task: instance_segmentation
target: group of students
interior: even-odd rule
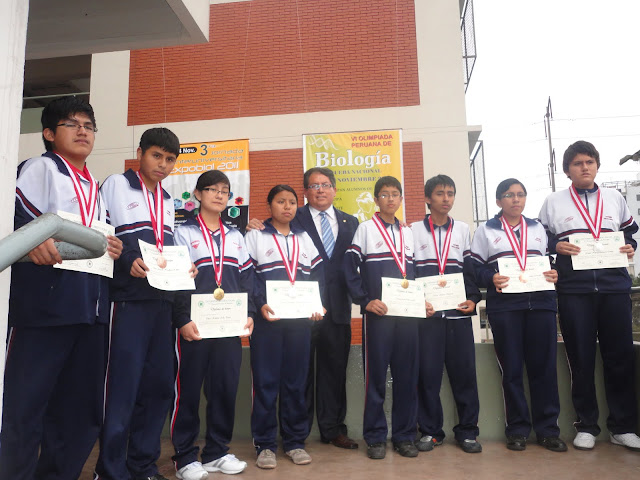
[[[85,166],[98,130],[91,106],[71,96],[51,102],[42,113],[44,156],[27,160],[18,167],[15,225],[16,229],[47,212],[77,213],[88,227],[95,218],[115,226],[115,236],[108,236],[108,253],[115,261],[113,279],[52,267],[62,260],[51,238],[28,253],[33,263],[16,264],[12,271],[2,430],[0,434],[0,478],[29,479],[77,478],[98,437],[101,449],[95,469],[95,479],[163,479],[155,463],[160,454],[160,435],[169,411],[177,479],[202,480],[211,472],[240,473],[248,466],[229,452],[242,354],[240,337],[202,339],[190,314],[191,294],[247,293],[253,393],[251,428],[259,468],[276,468],[278,424],[285,454],[298,466],[312,462],[304,446],[311,427],[305,399],[313,322],[322,321],[324,310],[304,319],[278,319],[267,302],[266,281],[318,282],[323,293],[326,264],[310,236],[294,220],[300,201],[289,185],[275,185],[266,197],[270,218],[244,236],[220,220],[232,190],[228,177],[216,169],[200,175],[193,193],[199,202],[198,214],[174,230],[174,203],[160,183],[171,173],[179,154],[179,139],[167,128],[153,128],[143,133],[137,153],[140,169],[108,177],[100,188]],[[402,185],[394,177],[381,177],[372,193],[380,212],[358,226],[342,263],[350,295],[363,312],[363,350],[366,386],[363,433],[370,459],[385,458],[388,429],[383,407],[388,367],[393,377],[392,444],[397,453],[411,458],[442,444],[444,437],[442,408],[439,395],[443,370],[446,366],[458,412],[454,435],[463,452],[476,453],[483,450],[477,439],[479,407],[471,317],[481,297],[478,287],[486,287],[488,312],[504,382],[507,448],[524,451],[532,427],[540,445],[557,452],[566,450],[557,425],[559,408],[556,373],[556,292],[502,294],[510,279],[498,273],[498,258],[557,255],[555,266],[544,275],[557,286],[560,318],[572,375],[572,394],[577,415],[575,448],[591,449],[599,432],[594,377],[596,337],[600,340],[610,414],[607,424],[612,442],[640,450],[640,439],[633,433],[636,423],[629,279],[624,269],[573,271],[569,256],[579,252],[565,241],[570,233],[591,231],[584,219],[599,218],[598,232],[623,230],[627,244],[623,251],[632,257],[636,245],[630,236],[638,229],[619,193],[595,186],[599,155],[590,143],[577,141],[565,154],[564,170],[573,181],[573,195],[562,191],[547,198],[538,222],[522,216],[527,190],[515,178],[503,181],[495,194],[500,213],[478,229],[471,244],[469,226],[448,216],[457,194],[453,180],[441,174],[426,181],[424,193],[430,214],[408,227],[394,217],[402,202]],[[462,272],[467,299],[454,310],[437,312],[425,301],[425,319],[389,316],[381,299],[382,277],[410,279]],[[165,246],[187,246],[196,289],[174,293],[152,288],[146,278],[148,270],[137,242],[153,243],[161,253]],[[198,449],[200,391],[207,399],[205,446]],[[522,383],[523,363],[527,366],[532,402],[530,418]],[[325,188],[335,188],[335,178],[329,169],[314,169],[331,183]]]

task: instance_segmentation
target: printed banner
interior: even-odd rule
[[[389,130],[384,131],[349,132],[343,133],[303,135],[303,165],[305,171],[313,167],[325,167],[334,171],[337,184],[337,192],[334,202],[336,207],[355,216],[361,222],[370,219],[378,209],[374,201],[374,185],[381,176],[393,176],[403,184],[402,130]],[[396,214],[397,218],[404,220],[404,202]]]
[[[198,215],[198,203],[193,194],[198,177],[203,173],[210,170],[219,170],[224,172],[229,178],[231,185],[231,192],[226,210],[222,213],[222,218],[226,223],[235,227],[244,232],[248,219],[249,199],[250,195],[249,140],[233,140],[231,141],[208,142],[181,144],[180,151],[175,167],[170,176],[162,182],[164,188],[171,194],[174,199],[176,213],[175,220],[176,226],[185,222],[188,217]]]

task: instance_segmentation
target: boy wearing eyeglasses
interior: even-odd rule
[[[483,450],[476,438],[479,433],[478,425],[479,405],[475,364],[475,349],[471,317],[475,312],[475,306],[482,298],[475,281],[470,254],[470,234],[468,225],[449,216],[455,200],[456,190],[454,181],[446,175],[438,175],[426,181],[424,189],[425,199],[430,212],[423,220],[412,224],[414,243],[416,278],[452,274],[463,274],[464,283],[467,299],[452,310],[435,312],[430,318],[419,323],[420,353],[420,373],[418,385],[418,426],[421,437],[415,444],[420,451],[430,451],[435,446],[441,445],[444,439],[442,406],[440,399],[440,391],[444,367],[446,367],[458,413],[458,424],[453,428],[455,440],[465,453],[478,453]]]
[[[124,248],[121,258],[115,263],[113,280],[110,285],[111,313],[111,328],[105,399],[104,424],[100,440],[100,453],[96,467],[96,477],[102,480],[139,479],[163,479],[155,463],[160,453],[160,436],[172,401],[174,376],[172,319],[173,293],[151,287],[146,278],[149,268],[142,259],[138,240],[156,246],[161,253],[165,246],[174,246],[174,203],[169,193],[164,190],[161,183],[172,171],[176,163],[180,146],[177,136],[167,128],[152,128],[142,134],[137,152],[139,171],[130,170],[107,178],[100,189],[109,206],[109,215],[118,237],[123,240]],[[158,265],[162,268],[163,257],[159,256]],[[192,276],[197,271],[192,265]]]
[[[635,433],[638,423],[634,381],[635,375],[635,358],[632,333],[632,308],[630,296],[631,280],[626,267],[610,268],[574,269],[572,258],[588,247],[595,256],[601,252],[600,236],[623,231],[624,245],[618,250],[632,260],[637,245],[632,236],[639,230],[622,195],[616,189],[600,188],[594,181],[601,163],[599,153],[590,142],[578,141],[568,147],[563,156],[563,171],[573,183],[568,189],[553,193],[546,198],[539,217],[549,236],[549,252],[557,254],[558,281],[557,286],[559,319],[571,372],[572,398],[577,418],[574,423],[577,433],[573,442],[575,449],[592,450],[601,431],[598,424],[599,412],[596,396],[594,373],[597,343],[602,356],[606,396],[609,412],[607,423],[611,443],[640,451],[640,439]],[[591,245],[580,246],[569,242],[570,235],[581,234],[591,240]]]
[[[367,456],[372,459],[383,459],[386,454],[387,424],[383,406],[385,398],[387,369],[390,365],[393,381],[392,434],[391,438],[395,450],[402,456],[413,457],[419,455],[414,443],[417,419],[418,337],[417,318],[388,316],[388,306],[381,299],[383,277],[414,280],[413,247],[413,237],[410,229],[401,226],[395,214],[402,204],[402,186],[396,178],[387,175],[377,181],[374,188],[374,199],[380,210],[373,218],[360,224],[344,259],[345,274],[348,288],[355,303],[360,304],[363,317],[363,349],[366,390],[363,425],[363,437],[367,444]]]
[[[51,238],[27,253],[31,262],[16,263],[12,268],[5,375],[2,431],[0,435],[0,479],[78,478],[98,436],[101,423],[105,361],[104,347],[108,333],[108,280],[96,274],[53,268],[63,260]],[[86,227],[96,220],[106,221],[107,211],[86,163],[94,145],[96,124],[92,106],[76,97],[65,97],[51,102],[42,111],[42,135],[46,151],[41,157],[32,158],[19,165],[16,186],[14,225],[16,229],[47,213],[65,212],[78,215]],[[108,239],[108,253],[116,260],[122,250],[122,242],[111,235]]]

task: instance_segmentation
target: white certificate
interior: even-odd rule
[[[426,312],[424,290],[422,283],[417,281],[407,280],[409,287],[404,289],[401,284],[404,280],[399,278],[381,277],[382,287],[381,301],[386,305],[388,310],[386,315],[390,316],[411,317],[426,318]]]
[[[438,275],[426,277],[421,277],[420,280],[424,285],[426,301],[432,304],[435,311],[442,311],[456,309],[459,305],[467,300],[464,282],[464,278],[462,273]]]
[[[519,293],[550,290],[554,290],[556,286],[552,283],[547,281],[542,272],[551,270],[549,257],[545,256],[532,256],[527,258],[526,266],[523,272],[516,258],[498,258],[498,264],[500,275],[509,277],[508,286],[502,289],[502,293]]]
[[[318,281],[305,281],[297,282],[293,285],[288,281],[275,281],[267,280],[266,285],[267,303],[274,312],[273,317],[284,319],[309,318],[315,313],[323,314],[323,309],[320,294]]]
[[[571,256],[573,268],[575,270],[583,270],[627,267],[629,262],[626,253],[621,253],[619,250],[625,243],[623,232],[602,232],[597,242],[591,234],[575,234],[569,236],[569,242],[580,247],[580,254]]]
[[[143,260],[149,270],[146,277],[150,285],[155,288],[166,291],[189,290],[195,290],[195,283],[189,272],[191,268],[191,260],[186,246],[164,246],[162,254],[158,251],[157,246],[138,240]]]
[[[80,272],[92,273],[110,278],[113,278],[113,273],[114,261],[106,251],[103,256],[98,258],[79,260],[63,260],[62,264],[55,264],[54,268],[69,270]],[[105,235],[114,235],[116,229],[111,225],[94,219],[90,228],[99,232]],[[58,210],[57,214],[62,218],[82,225],[82,221],[80,215],[78,215]]]
[[[199,332],[202,338],[217,338],[241,336],[249,334],[249,330],[244,328],[247,322],[248,316],[247,293],[225,293],[224,298],[220,300],[216,300],[212,294],[195,294],[191,296],[191,319],[196,323]]]

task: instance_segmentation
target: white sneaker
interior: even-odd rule
[[[576,449],[583,450],[590,450],[594,448],[595,444],[595,436],[589,433],[585,432],[578,432],[576,436],[573,441],[573,444]]]
[[[201,463],[202,462],[195,461],[183,467],[176,472],[176,477],[180,480],[201,480],[207,478],[208,474]]]
[[[239,460],[232,454],[226,454],[226,455],[210,462],[203,464],[203,467],[206,471],[211,473],[216,472],[221,472],[225,474],[238,474],[245,470],[247,463]]]
[[[624,446],[632,450],[640,451],[640,437],[633,433],[625,433],[623,434],[610,434],[610,440],[612,444]]]
[[[311,463],[312,459],[308,453],[303,449],[299,448],[297,449],[293,449],[286,452],[286,455],[290,457],[295,465],[305,465]]]

